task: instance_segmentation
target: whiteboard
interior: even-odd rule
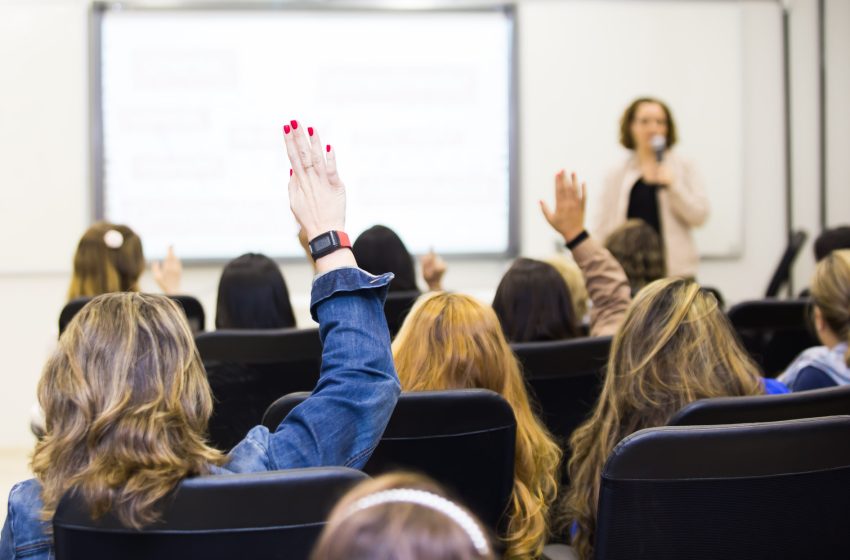
[[[100,164],[99,213],[109,220],[130,225],[142,236],[148,257],[158,258],[171,243],[185,259],[222,259],[253,250],[280,257],[302,255],[286,194],[289,167],[282,144],[281,125],[297,117],[303,126],[313,126],[336,151],[340,172],[348,190],[348,233],[353,236],[378,222],[397,230],[413,253],[435,248],[445,254],[507,254],[516,243],[511,234],[511,116],[513,20],[511,10],[416,12],[302,10],[106,9],[99,14],[99,69],[96,90],[100,97],[101,138],[96,150]]]

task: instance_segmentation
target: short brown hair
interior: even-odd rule
[[[627,149],[632,150],[636,147],[631,131],[631,125],[633,121],[638,107],[644,103],[655,103],[662,107],[666,115],[667,121],[666,147],[671,148],[677,141],[677,133],[675,124],[669,107],[662,101],[658,99],[649,97],[642,97],[633,101],[628,107],[623,114],[620,121],[620,143]]]

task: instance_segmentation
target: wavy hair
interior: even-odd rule
[[[443,292],[434,292],[421,296],[405,320],[393,344],[393,353],[402,388],[407,391],[416,391],[473,388],[489,389],[502,395],[513,409],[517,424],[514,484],[507,519],[506,534],[507,558],[530,558],[540,556],[548,534],[550,507],[558,493],[558,472],[562,453],[552,436],[533,412],[519,365],[506,340],[495,312],[470,296]]]
[[[491,549],[487,555],[477,551],[469,535],[459,524],[444,513],[412,503],[393,502],[352,511],[352,507],[361,499],[387,490],[402,489],[421,490],[444,498],[446,492],[434,481],[424,476],[410,473],[390,473],[360,483],[349,491],[334,508],[311,556],[311,560],[371,560],[375,558],[391,558],[395,560],[495,560]],[[471,512],[460,506],[462,510],[474,520],[486,539],[487,531]]]
[[[38,400],[45,412],[46,434],[37,444],[32,459],[32,469],[42,486],[43,520],[51,520],[62,494],[72,489],[81,495],[94,519],[112,511],[125,526],[139,528],[158,519],[157,504],[185,477],[208,473],[210,465],[223,464],[225,456],[205,444],[205,434],[212,409],[212,398],[206,375],[182,311],[166,296],[131,293],[116,293],[96,297],[77,314],[59,340],[59,346],[47,362],[38,386]]]
[[[610,453],[620,440],[640,429],[666,425],[670,418],[687,403],[704,398],[762,394],[764,390],[758,368],[742,348],[714,296],[689,279],[672,278],[657,281],[644,288],[633,301],[619,330],[613,340],[603,389],[591,417],[573,433],[569,443],[573,453],[568,466],[571,484],[566,496],[565,511],[568,520],[575,523],[576,533],[572,541],[581,559],[592,558],[601,471]]]
[[[819,310],[824,321],[835,334],[844,342],[850,344],[850,249],[835,250],[828,254],[818,263],[813,279],[811,290],[812,299],[814,304]],[[850,368],[850,346],[844,356],[846,365]]]
[[[101,221],[92,225],[84,234],[79,242],[74,256],[72,277],[68,292],[68,300],[83,297],[91,297],[106,293],[124,291],[139,291],[138,281],[145,268],[145,262],[141,240],[135,232],[127,226]],[[112,247],[107,245],[105,237],[112,230],[122,234],[117,238],[120,245]]]
[[[628,220],[609,235],[605,241],[605,246],[621,265],[628,278],[633,295],[648,284],[666,276],[666,265],[664,251],[660,236],[654,228],[641,219],[636,218]]]

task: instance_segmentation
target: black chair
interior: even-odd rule
[[[382,438],[364,469],[371,476],[399,469],[412,470],[426,474],[444,485],[457,496],[490,527],[499,531],[501,517],[508,505],[513,485],[516,424],[511,406],[499,394],[483,389],[416,392],[402,394]],[[277,426],[292,409],[307,398],[310,394],[302,393],[282,397],[269,408],[262,423],[270,429]]]
[[[193,333],[198,333],[203,331],[205,327],[205,313],[202,305],[199,300],[191,296],[183,295],[168,296],[178,303],[186,314],[187,320]],[[59,331],[60,337],[73,317],[93,298],[87,297],[81,297],[70,301],[65,305],[60,313],[59,322]]]
[[[406,317],[416,300],[422,294],[418,291],[414,290],[412,291],[389,292],[383,307],[391,337],[394,337],[398,332]]]
[[[565,453],[565,464],[569,457],[568,441],[573,431],[588,417],[596,403],[601,389],[604,371],[608,361],[612,337],[592,337],[550,342],[515,343],[511,346],[521,364],[532,398],[538,404],[540,417],[559,442]],[[566,469],[562,469],[564,484],[568,483]]]
[[[184,480],[164,505],[161,521],[140,531],[126,528],[113,516],[109,514],[93,522],[81,499],[72,492],[61,499],[53,519],[55,551],[57,560],[150,560],[182,560],[194,558],[209,560],[231,560],[244,557],[295,560],[306,560],[334,505],[345,492],[367,476],[353,469],[335,467],[288,470],[264,473],[199,477]]]
[[[311,391],[319,380],[322,346],[317,329],[306,329],[223,330],[199,334],[196,338],[196,344],[205,367],[215,400],[214,409],[209,425],[210,441],[220,449],[228,450],[238,443],[251,428],[261,423],[265,409],[279,397],[297,391]]]
[[[850,415],[850,385],[778,395],[765,395],[741,397],[723,397],[697,400],[685,406],[672,417],[667,425],[706,425],[776,421],[842,415]]]
[[[810,300],[805,299],[783,300],[767,299],[743,302],[733,306],[727,313],[729,319],[748,353],[758,363],[765,375],[772,377],[782,372],[794,359],[803,350],[820,344],[809,325],[809,314]]]
[[[831,417],[752,424],[686,427],[663,427],[638,431],[617,444],[603,469],[595,539],[595,559],[602,560],[757,558],[850,558],[850,545],[846,527],[850,509],[850,416]]]
[[[808,234],[805,231],[800,230],[793,232],[789,238],[788,244],[772,277],[766,290],[765,297],[770,298],[777,297],[782,287],[790,281],[792,266],[805,243]]]

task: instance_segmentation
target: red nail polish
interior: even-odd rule
[[[297,130],[298,126],[298,124],[296,120],[291,120],[290,123],[292,127],[293,130]]]
[[[309,136],[313,136],[314,131],[312,127],[308,127],[308,132]]]
[[[290,126],[288,125],[284,125],[283,128],[283,130],[285,134],[289,134],[290,132]]]
[[[293,175],[293,171],[294,170],[290,169],[289,174],[291,176]]]
[[[329,145],[326,146],[326,151],[329,152],[331,151],[331,146]]]

